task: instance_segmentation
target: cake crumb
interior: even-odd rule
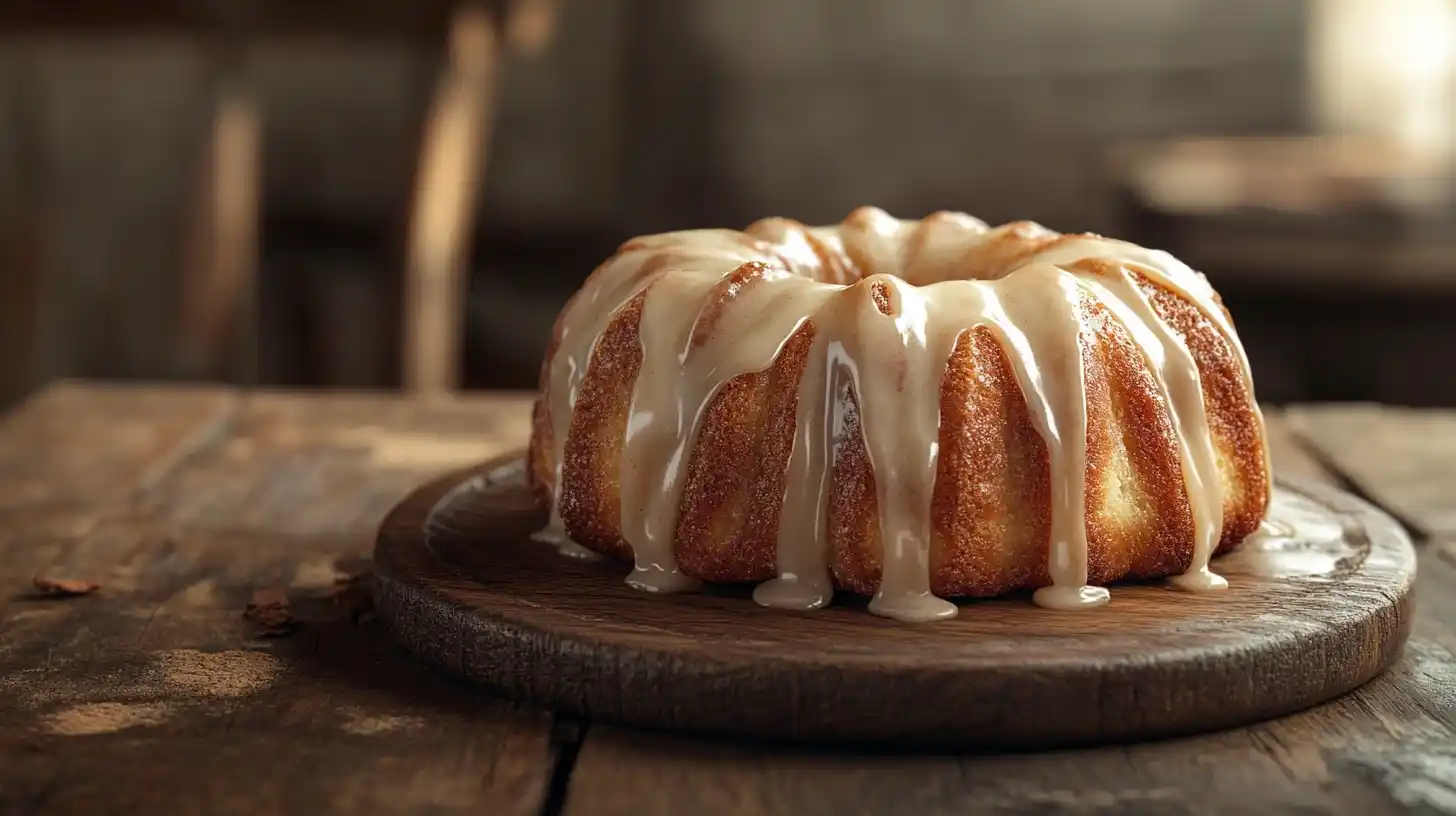
[[[286,593],[280,588],[266,588],[255,591],[242,616],[252,623],[257,634],[264,637],[283,637],[291,634],[302,624],[292,615]]]
[[[58,578],[42,575],[36,575],[33,579],[32,584],[36,594],[48,597],[78,597],[92,594],[100,589],[100,584],[91,581],[76,579]]]

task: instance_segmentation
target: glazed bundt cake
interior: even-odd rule
[[[1192,591],[1223,586],[1209,560],[1256,530],[1270,501],[1268,450],[1248,366],[1230,317],[1205,278],[1165,253],[1092,235],[1063,235],[1026,221],[994,227],[957,212],[907,222],[866,206],[837,226],[811,228],[787,219],[764,219],[746,229],[686,231],[636,238],[596,269],[561,313],[543,367],[529,456],[530,483],[550,506],[550,522],[537,538],[633,562],[631,585],[660,593],[694,588],[698,581],[759,582],[753,598],[770,607],[809,609],[828,603],[836,589],[870,597],[870,611],[901,620],[929,620],[957,614],[946,598],[994,596],[1030,588],[1038,605],[1061,609],[1103,604],[1108,582],[1173,576],[1172,584]]]

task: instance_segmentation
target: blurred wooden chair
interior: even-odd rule
[[[502,63],[506,54],[536,55],[548,47],[555,30],[559,0],[506,0],[492,3],[466,1],[456,7],[448,27],[447,52],[425,122],[407,224],[401,303],[401,380],[406,393],[427,397],[446,396],[459,388],[462,357],[464,300],[471,233],[494,121]],[[229,25],[219,52],[217,100],[199,188],[191,263],[182,294],[179,345],[184,370],[203,378],[230,369],[255,374],[255,363],[246,357],[257,341],[250,334],[254,322],[248,317],[257,279],[262,153],[259,106],[236,68],[236,43],[250,35],[246,22]]]

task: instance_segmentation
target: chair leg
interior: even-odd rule
[[[469,3],[458,9],[450,30],[449,59],[438,81],[425,129],[410,217],[404,287],[402,346],[402,376],[407,393],[428,397],[448,395],[459,388],[462,361],[464,301],[470,234],[494,117],[502,48],[496,19],[481,5]]]
[[[252,368],[246,357],[250,357],[246,308],[251,302],[256,279],[261,185],[261,123],[257,102],[240,83],[226,82],[219,93],[200,191],[202,203],[194,234],[193,256],[183,284],[180,347],[182,369],[189,375],[218,378],[234,367]],[[239,370],[238,374],[246,378],[252,373]]]

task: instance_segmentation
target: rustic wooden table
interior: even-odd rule
[[[1314,406],[1269,413],[1277,469],[1345,484],[1391,511],[1415,533],[1421,553],[1415,633],[1396,669],[1356,692],[1315,710],[1254,727],[1155,744],[1012,756],[878,754],[751,744],[636,731],[561,718],[484,696],[419,664],[337,597],[340,558],[368,556],[376,524],[393,503],[428,476],[517,447],[526,438],[528,399],[520,395],[472,397],[432,405],[379,396],[240,395],[221,390],[62,384],[36,396],[0,423],[0,580],[10,587],[0,598],[0,807],[6,813],[67,812],[631,814],[1146,812],[1456,813],[1456,412],[1416,412],[1368,406]],[[286,637],[264,638],[241,614],[255,590],[285,587],[300,627]],[[94,580],[100,591],[79,597],[35,598],[29,586],[36,575]]]

